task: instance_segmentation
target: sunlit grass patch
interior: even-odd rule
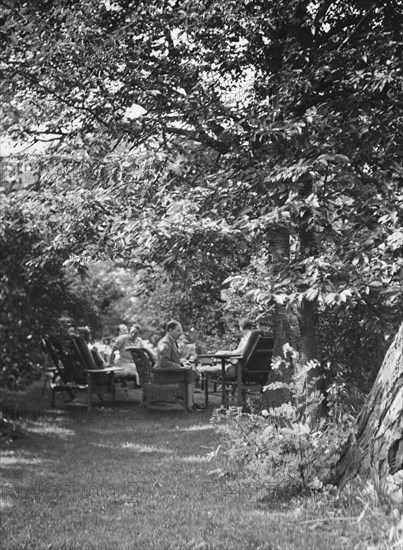
[[[139,453],[154,453],[171,454],[175,451],[173,451],[169,449],[149,445],[133,443],[126,442],[120,446],[124,449],[130,449],[135,451]]]
[[[47,435],[51,435],[56,436],[63,438],[68,438],[74,436],[75,432],[71,429],[62,426],[58,426],[53,423],[48,421],[44,422],[39,421],[35,423],[31,422],[26,424],[26,431],[33,434]]]
[[[4,449],[0,451],[0,464],[1,468],[15,467],[32,465],[41,464],[47,461],[42,457],[38,457],[31,453],[27,451],[19,450],[15,451],[10,449]]]
[[[0,512],[4,510],[6,510],[11,508],[16,504],[10,499],[8,499],[0,498]]]
[[[1,466],[4,467],[16,466],[41,464],[44,460],[37,458],[27,458],[16,456],[12,457],[10,456],[8,457],[2,457],[0,458],[1,462]]]
[[[181,431],[187,431],[191,432],[200,431],[214,430],[213,426],[209,424],[192,424],[194,425],[186,426],[176,426],[176,430]]]

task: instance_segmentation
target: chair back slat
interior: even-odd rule
[[[244,350],[243,357],[244,364],[247,364],[250,360],[256,348],[260,335],[261,334],[257,331],[253,331],[249,339],[246,349]]]
[[[42,348],[45,353],[50,358],[52,366],[59,374],[62,377],[62,366],[60,357],[62,356],[61,348],[59,350],[54,343],[49,340],[44,338],[42,341]]]
[[[105,367],[105,362],[101,356],[98,350],[90,350],[92,356],[97,369],[104,369]]]
[[[243,384],[258,384],[262,385],[266,383],[271,367],[271,363],[274,346],[274,338],[266,333],[257,333],[257,337],[254,343],[253,347],[248,356],[245,356],[243,367]]]
[[[71,346],[67,349],[63,349],[62,346],[45,338],[44,343],[45,350],[50,357],[58,375],[64,384],[71,383],[85,384],[87,379],[85,370],[82,365],[76,349],[73,342],[70,342]]]
[[[73,336],[72,339],[73,346],[76,350],[77,356],[81,364],[84,371],[91,370],[96,370],[97,366],[92,355],[87,343],[82,336]]]

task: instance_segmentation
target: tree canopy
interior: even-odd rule
[[[29,161],[38,176],[32,184],[7,187],[8,198],[35,212],[36,225],[47,244],[45,253],[77,266],[89,259],[108,258],[146,270],[150,277],[155,267],[218,301],[225,280],[237,295],[251,295],[262,312],[272,303],[285,304],[307,300],[328,307],[341,304],[364,307],[365,320],[392,334],[402,310],[403,245],[402,144],[403,129],[402,0],[294,1],[230,0],[135,1],[123,0],[22,0],[1,3],[1,72],[3,104],[3,133],[26,147],[14,157]],[[273,256],[272,243],[280,229],[288,233],[290,256],[280,258]]]

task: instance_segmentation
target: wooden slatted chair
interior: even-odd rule
[[[139,375],[142,392],[142,406],[146,406],[159,403],[174,403],[182,405],[187,414],[188,406],[187,388],[186,377],[186,371],[182,371],[175,369],[159,369],[155,368],[155,359],[149,350],[142,348],[138,348],[130,346],[126,348],[131,353]]]
[[[114,378],[115,372],[119,373],[119,369],[110,368],[106,368],[102,365],[97,364],[94,355],[89,348],[87,343],[82,336],[74,336],[72,339],[73,345],[76,349],[79,360],[87,376],[87,406],[89,410],[91,409],[93,393],[96,393],[101,403],[103,403],[103,394],[108,393],[114,400]]]
[[[87,409],[91,411],[93,394],[96,393],[101,403],[103,403],[103,397],[105,393],[109,393],[114,399],[113,387],[114,374],[117,369],[111,368],[99,368],[86,342],[82,336],[73,336],[70,343],[70,347],[68,351],[62,350],[60,346],[48,340],[44,340],[44,351],[50,356],[52,363],[52,367],[48,372],[50,379],[50,386],[52,394],[51,402],[51,406],[55,407],[55,397],[58,392],[67,392],[71,400],[74,399],[76,391],[86,392],[87,396]]]
[[[55,408],[55,400],[57,392],[66,392],[69,396],[70,400],[73,400],[75,396],[75,390],[79,390],[84,388],[86,380],[82,380],[82,385],[77,381],[77,377],[75,373],[81,371],[81,367],[76,365],[76,361],[66,355],[58,344],[47,339],[42,339],[42,346],[43,352],[49,357],[51,366],[46,371],[46,376],[50,386],[51,392],[51,406]],[[42,391],[42,397],[45,389],[45,384]]]
[[[215,388],[218,382],[225,385],[227,402],[229,390],[233,395],[237,390],[238,394],[238,405],[244,402],[246,394],[254,390],[262,393],[263,386],[267,383],[268,376],[271,369],[271,363],[274,345],[274,339],[269,333],[254,331],[243,356],[238,358],[239,362],[239,366],[238,377],[231,379],[225,377],[224,381],[221,373],[205,373],[204,385],[205,393],[205,403],[208,407],[209,384],[213,383]],[[231,358],[219,357],[224,364],[229,362]],[[199,358],[214,357],[214,354],[200,356]]]

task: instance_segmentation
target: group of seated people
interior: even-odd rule
[[[158,342],[156,352],[156,369],[177,369],[186,370],[189,411],[196,412],[203,409],[194,401],[194,393],[197,381],[203,372],[213,376],[221,374],[221,365],[195,366],[197,358],[195,347],[187,344],[180,349],[179,343],[183,336],[181,322],[172,319],[166,326],[166,335]],[[125,348],[130,345],[141,348],[149,346],[140,338],[141,325],[133,325],[128,333],[118,337],[113,346],[109,360],[109,364],[126,368],[125,372],[132,373],[137,371],[130,354]],[[215,353],[216,356],[225,356],[229,357],[242,355],[248,344],[255,325],[247,319],[241,319],[240,326],[242,337],[236,349],[232,350],[221,350]],[[229,380],[237,378],[237,360],[232,361],[226,367],[226,375]],[[118,361],[114,363],[116,351],[120,353]]]
[[[178,369],[186,371],[189,411],[197,412],[203,409],[194,401],[194,395],[196,384],[202,373],[207,373],[212,376],[221,374],[221,365],[195,366],[197,358],[195,345],[186,343],[183,339],[182,325],[179,321],[171,320],[166,324],[166,333],[158,342],[155,348],[140,337],[142,327],[138,324],[134,324],[129,329],[124,325],[119,326],[119,335],[113,344],[106,367],[120,367],[119,377],[135,380],[136,385],[140,387],[140,380],[131,353],[126,349],[130,346],[149,349],[155,359],[155,369]],[[218,350],[214,355],[218,357],[223,356],[229,357],[234,356],[234,360],[226,365],[226,375],[229,380],[235,380],[237,373],[237,360],[235,356],[242,356],[249,342],[255,325],[247,319],[242,319],[239,325],[242,337],[236,349],[232,350]],[[88,343],[90,341],[90,333],[83,334]]]

